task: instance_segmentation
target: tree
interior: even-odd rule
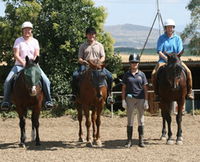
[[[103,26],[106,16],[105,9],[102,7],[95,7],[93,0],[33,0],[29,1],[19,0],[4,0],[7,2],[6,15],[3,19],[4,21],[2,25],[0,23],[0,29],[7,30],[11,33],[7,37],[10,50],[14,41],[13,38],[13,32],[15,38],[20,35],[20,27],[23,21],[28,20],[34,23],[34,36],[39,40],[41,51],[40,64],[51,81],[52,85],[53,95],[59,103],[64,104],[63,95],[71,92],[70,83],[72,74],[77,66],[77,58],[79,45],[85,41],[85,31],[87,27],[92,26],[96,28],[97,32],[97,39],[103,43],[107,55],[106,62],[109,65],[108,68],[111,72],[118,73],[121,69],[121,61],[120,56],[114,55],[113,44],[114,42],[111,36],[107,33],[103,31]],[[8,24],[7,27],[3,28],[3,24]],[[12,55],[10,55],[9,60],[11,60]],[[6,52],[10,51],[7,47]],[[12,27],[8,28],[11,23]],[[1,41],[4,37],[0,37]],[[4,60],[5,57],[0,57]],[[0,51],[2,54],[2,48]]]
[[[200,57],[200,1],[198,0],[191,0],[187,7],[187,9],[191,11],[191,23],[188,25],[186,27],[181,35],[184,41],[186,38],[190,38],[189,47],[190,50],[192,55],[199,55]]]

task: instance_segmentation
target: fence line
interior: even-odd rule
[[[116,92],[112,92],[111,95],[113,98],[115,94],[121,94],[121,91],[114,91]],[[192,115],[194,115],[194,100],[192,100]],[[114,103],[112,104],[111,105],[111,118],[113,118],[113,107]],[[195,92],[200,92],[200,89],[194,89],[192,90],[193,96]],[[148,93],[154,93],[154,90],[148,90]]]

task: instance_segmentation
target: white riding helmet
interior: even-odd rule
[[[166,19],[164,23],[165,28],[167,26],[174,26],[175,28],[175,21],[172,19]]]
[[[33,28],[33,24],[31,22],[27,21],[23,23],[21,28],[23,29],[26,28]]]

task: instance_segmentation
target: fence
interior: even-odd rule
[[[114,91],[116,92],[112,92],[111,95],[114,99],[114,95],[118,95],[121,94],[121,91]],[[192,104],[192,113],[194,116],[194,112],[195,108],[194,109],[195,105],[195,100],[190,101],[192,102],[191,106]],[[193,95],[198,94],[196,93],[200,93],[200,89],[193,89],[192,91]],[[111,104],[111,116],[113,119],[113,105],[115,104]],[[148,93],[154,93],[154,91],[153,90],[149,90]],[[175,104],[174,105],[175,107]]]

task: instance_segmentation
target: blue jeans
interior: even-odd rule
[[[3,101],[6,102],[10,103],[10,97],[12,85],[13,76],[22,70],[24,67],[16,65],[11,69],[11,70],[6,79],[4,83],[4,97]],[[50,82],[46,75],[42,70],[40,67],[42,80],[43,86],[43,90],[45,94],[46,100],[47,101],[51,101],[50,88]]]

